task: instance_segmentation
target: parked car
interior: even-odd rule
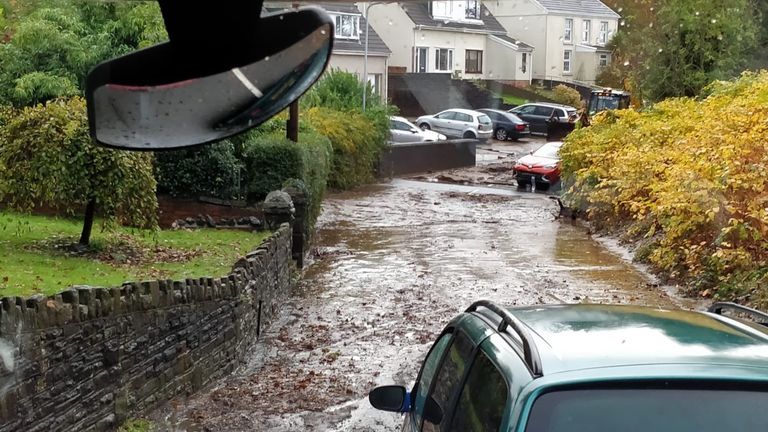
[[[549,142],[530,154],[523,157],[516,162],[513,168],[518,187],[524,187],[535,183],[537,189],[545,189],[554,184],[558,183],[560,179],[561,162],[559,152],[563,142]]]
[[[768,337],[768,314],[737,305],[718,302],[706,312],[671,310],[633,306],[576,304],[510,308],[488,301],[478,301],[448,324],[429,352],[411,391],[402,386],[380,386],[369,393],[369,401],[377,409],[406,413],[403,431],[432,430],[454,431],[597,432],[632,431],[678,432],[768,431]],[[733,313],[751,316],[756,322],[733,318]]]
[[[405,118],[396,116],[390,116],[390,138],[392,142],[399,143],[425,142],[446,140],[448,138],[444,135],[430,130],[421,130]]]
[[[483,140],[491,138],[493,132],[492,127],[492,121],[487,115],[477,111],[462,109],[449,109],[433,115],[420,116],[415,122],[422,130],[433,130],[451,137],[464,138],[475,138]]]
[[[577,109],[571,106],[549,103],[531,103],[521,105],[508,111],[516,115],[524,121],[529,122],[531,133],[536,134],[547,134],[547,122],[553,119],[562,123],[566,123],[577,117]]]
[[[500,141],[504,141],[508,139],[516,140],[520,138],[530,136],[530,131],[529,124],[514,114],[500,110],[494,109],[480,109],[476,111],[486,114],[491,120],[493,124],[493,137]]]

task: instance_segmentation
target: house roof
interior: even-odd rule
[[[432,27],[439,27],[447,29],[468,30],[474,30],[482,32],[506,35],[506,30],[496,19],[484,5],[481,5],[480,19],[483,24],[474,24],[470,22],[462,22],[439,20],[433,19],[428,8],[428,2],[402,2],[401,6],[412,21],[417,25]]]
[[[389,55],[391,51],[389,48],[371,26],[367,26],[365,20],[357,7],[354,3],[340,3],[313,3],[314,6],[319,6],[331,14],[335,12],[339,13],[354,14],[359,16],[360,37],[359,40],[334,38],[333,52],[345,52],[358,53],[362,55],[365,51],[364,45],[365,43],[366,31],[371,30],[368,39],[368,55],[379,56]],[[267,10],[271,12],[287,9],[284,7],[268,7]]]
[[[565,13],[580,16],[593,16],[613,18],[620,18],[620,16],[606,5],[599,0],[535,0],[549,12],[556,13]]]
[[[523,42],[513,38],[507,35],[494,34],[493,36],[503,40],[510,43],[517,45],[519,47],[524,50],[532,50],[535,48],[534,47]]]

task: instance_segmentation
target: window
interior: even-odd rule
[[[409,131],[413,129],[413,127],[403,122],[399,121],[391,120],[390,123],[390,129],[405,131]]]
[[[437,115],[436,118],[441,119],[449,120],[450,119],[454,119],[456,114],[455,112],[451,111],[447,111]]]
[[[608,54],[604,53],[603,54],[599,54],[599,66],[604,67],[608,65],[609,63]]]
[[[572,51],[570,50],[566,50],[564,51],[563,64],[563,73],[567,74],[571,73],[571,67]]]
[[[473,122],[472,118],[470,115],[463,113],[455,113],[454,120],[464,122]]]
[[[335,35],[337,38],[348,39],[359,39],[359,16],[351,15],[334,15],[335,25]]]
[[[372,89],[374,94],[380,95],[381,93],[381,87],[382,75],[380,74],[369,74],[368,77],[368,83],[371,88]]]
[[[470,339],[459,331],[455,336],[453,341],[437,374],[429,395],[433,400],[441,409],[443,415],[442,422],[446,423],[450,421],[449,404],[457,390],[461,382],[469,362],[474,347]],[[429,432],[442,430],[441,424],[434,424],[425,418],[423,424],[423,431]]]
[[[482,73],[483,52],[479,50],[465,50],[465,73]]]
[[[522,57],[521,68],[522,73],[526,73],[527,71],[527,53],[522,53]]]
[[[598,43],[601,44],[606,44],[607,42],[608,26],[609,23],[605,21],[601,21],[600,26],[598,38]]]
[[[452,64],[452,58],[453,50],[451,49],[439,48],[435,50],[435,71],[440,72],[451,72]]]
[[[507,402],[508,388],[503,376],[483,352],[479,352],[471,368],[466,382],[461,392],[450,430],[455,431],[467,431],[478,432],[499,430]]]
[[[524,114],[533,114],[537,107],[534,105],[528,105],[515,109],[516,114],[517,113]]]
[[[535,108],[533,114],[534,115],[542,117],[547,117],[547,118],[551,117],[554,110],[552,107],[544,106],[535,106]]]
[[[445,333],[434,345],[423,364],[422,370],[415,390],[414,405],[414,419],[416,426],[420,425],[424,407],[427,399],[427,395],[430,389],[432,381],[444,353],[450,342],[452,337],[452,333]]]
[[[582,25],[582,42],[587,43],[591,42],[590,41],[591,21],[587,20],[583,20]]]
[[[444,1],[433,1],[428,4],[433,18],[439,18],[455,20],[459,21],[467,19],[480,19],[480,2],[477,0],[448,0]]]
[[[573,20],[574,19],[566,18],[565,21],[565,26],[564,41],[567,42],[572,42]]]

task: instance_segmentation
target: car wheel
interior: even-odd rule
[[[463,135],[464,140],[465,139],[475,139],[476,137],[476,136],[473,132],[469,131],[465,132]]]
[[[536,182],[536,190],[540,190],[543,191],[549,190],[550,186],[550,184],[548,183],[540,182]]]
[[[418,126],[423,130],[430,130],[431,128],[429,124],[427,123],[423,123]]]
[[[508,137],[507,131],[503,128],[500,128],[495,131],[494,135],[496,139],[497,140],[502,141],[506,141]]]
[[[531,184],[530,183],[528,180],[518,179],[520,178],[516,179],[517,183],[517,187],[520,189],[524,189]]]

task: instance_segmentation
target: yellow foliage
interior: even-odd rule
[[[628,110],[604,112],[596,116],[591,127],[576,131],[568,137],[562,151],[564,175],[570,185],[566,196],[572,202],[588,211],[589,217],[601,225],[626,228],[630,236],[650,238],[655,247],[647,257],[656,267],[682,279],[691,281],[701,287],[718,285],[735,273],[752,271],[768,266],[768,70],[758,73],[746,73],[733,82],[718,82],[706,89],[707,96],[699,100],[688,98],[668,99],[643,112]]]

